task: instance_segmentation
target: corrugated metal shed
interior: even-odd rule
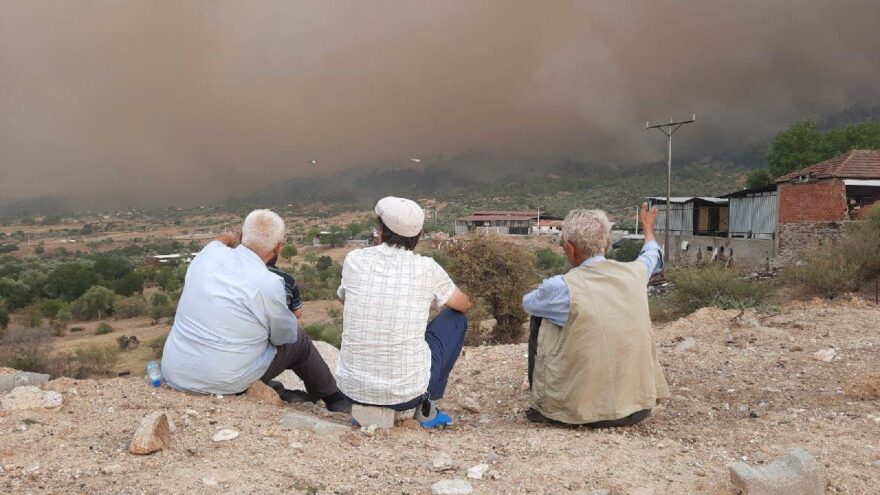
[[[695,206],[717,205],[717,207],[725,207],[729,201],[725,198],[709,197],[671,197],[670,232],[672,234],[692,235],[695,231]],[[665,231],[666,211],[666,197],[650,197],[647,198],[650,205],[656,205],[658,208],[658,213],[655,224],[655,230],[660,231]]]
[[[745,190],[725,195],[729,200],[729,228],[731,237],[738,237],[762,239],[772,239],[776,236],[778,213],[778,196],[775,185]]]

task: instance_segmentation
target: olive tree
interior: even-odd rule
[[[510,343],[519,341],[522,334],[522,325],[528,318],[521,305],[522,295],[529,290],[537,280],[537,276],[534,259],[524,248],[499,236],[489,235],[474,235],[454,244],[448,248],[452,262],[449,273],[455,281],[472,298],[484,306],[497,322],[491,333],[491,340],[495,343]]]

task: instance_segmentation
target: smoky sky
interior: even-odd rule
[[[39,195],[87,195],[193,202],[246,193],[275,180],[318,174],[366,163],[407,164],[409,156],[436,156],[483,150],[533,157],[537,166],[559,157],[631,165],[664,157],[664,136],[644,130],[644,122],[697,114],[698,122],[677,135],[676,145],[700,154],[721,147],[745,146],[769,136],[792,121],[840,109],[875,96],[880,74],[880,3],[848,1],[474,1],[213,1],[96,0],[70,2],[39,0],[0,0],[0,201]]]

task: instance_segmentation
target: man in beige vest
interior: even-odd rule
[[[565,274],[547,279],[535,290],[523,296],[523,307],[532,317],[529,343],[529,376],[531,388],[531,407],[526,415],[530,421],[553,422],[601,428],[633,425],[648,417],[658,400],[669,396],[668,387],[656,354],[649,313],[646,286],[651,275],[662,270],[662,253],[654,235],[654,223],[658,210],[643,204],[641,214],[645,242],[637,261],[625,263],[605,259],[604,254],[611,246],[610,223],[602,210],[573,210],[565,219],[562,230],[562,243],[566,255],[573,268]]]

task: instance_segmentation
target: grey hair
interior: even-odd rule
[[[578,250],[579,254],[586,258],[604,254],[613,245],[610,233],[611,223],[603,210],[593,210],[577,209],[569,212],[563,223],[562,232],[562,238],[564,242],[571,242]]]
[[[257,209],[248,214],[244,221],[242,228],[242,236],[241,243],[256,253],[261,254],[274,250],[277,244],[283,241],[285,234],[285,225],[283,219],[276,213],[270,210],[264,209]]]

